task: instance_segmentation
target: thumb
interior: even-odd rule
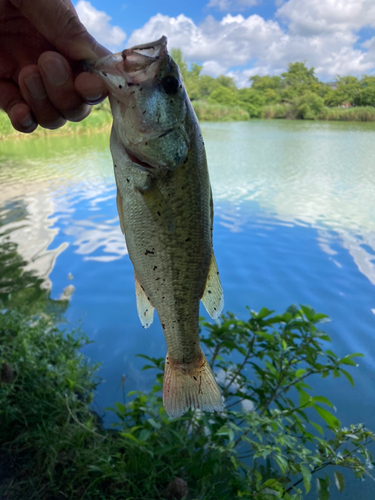
[[[107,49],[100,45],[88,32],[85,27],[80,21],[76,12],[70,0],[9,0],[28,21],[63,55],[73,60],[90,59],[104,56],[110,53]]]

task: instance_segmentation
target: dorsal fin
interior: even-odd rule
[[[201,299],[208,313],[213,319],[217,319],[220,315],[222,311],[224,304],[223,292],[220,280],[217,266],[215,257],[213,251],[212,251],[210,264],[205,288],[203,295]]]
[[[148,328],[152,324],[153,320],[154,313],[154,309],[146,295],[135,274],[135,287],[137,306],[137,311],[143,328]]]
[[[117,207],[120,223],[121,230],[123,234],[125,234],[124,219],[123,215],[122,198],[119,190],[117,187],[117,195],[116,199]]]

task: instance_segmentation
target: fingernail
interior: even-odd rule
[[[34,122],[30,114],[28,114],[24,119],[19,121],[20,125],[25,128],[29,128]]]
[[[101,102],[105,99],[106,96],[103,96],[103,94],[101,92],[97,94],[87,95],[85,97],[86,102],[91,105],[97,104]]]
[[[33,98],[38,100],[42,100],[47,96],[42,79],[39,74],[35,73],[25,78],[25,80],[24,80],[27,87],[30,93]]]
[[[56,86],[60,86],[67,82],[69,76],[67,71],[63,63],[60,59],[55,58],[51,58],[47,60],[49,61],[43,64],[43,70],[48,81],[51,85]]]

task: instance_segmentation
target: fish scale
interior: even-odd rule
[[[166,412],[173,417],[180,416],[191,407],[209,411],[221,411],[223,407],[221,394],[199,342],[199,304],[201,299],[212,318],[218,318],[223,306],[222,290],[212,246],[212,197],[204,145],[196,116],[186,93],[178,68],[166,51],[166,37],[157,41],[136,47],[91,63],[91,69],[102,76],[109,89],[111,107],[114,120],[111,136],[111,149],[118,192],[117,203],[121,226],[125,236],[129,255],[134,267],[138,313],[143,326],[148,327],[152,322],[155,308],[158,314],[167,344],[163,392],[163,402]]]

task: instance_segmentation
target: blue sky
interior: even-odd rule
[[[375,0],[173,0],[158,2],[147,0],[129,1],[79,0],[75,5],[81,20],[97,39],[111,50],[118,51],[131,45],[148,42],[158,38],[163,34],[168,36],[170,47],[180,48],[186,61],[200,63],[203,67],[202,72],[214,76],[224,74],[234,77],[238,86],[249,85],[249,77],[258,74],[278,74],[285,70],[289,62],[305,61],[309,67],[313,66],[318,77],[326,81],[334,80],[336,75],[352,74],[358,76],[365,74],[375,74]]]

